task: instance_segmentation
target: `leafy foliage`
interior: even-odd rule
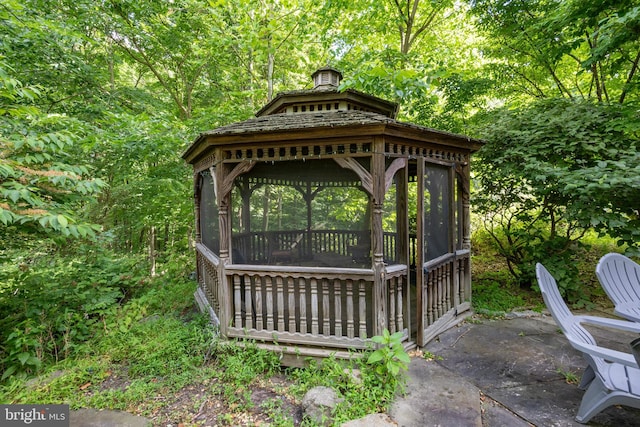
[[[83,256],[56,256],[51,250],[28,255],[16,249],[3,251],[2,260],[13,259],[13,264],[3,262],[0,271],[0,320],[2,343],[0,354],[3,380],[12,375],[34,374],[44,365],[70,356],[86,341],[94,335],[96,329],[111,329],[105,320],[110,312],[118,309],[119,305],[145,287],[148,282],[139,257],[116,258],[108,252],[86,248]],[[120,323],[128,317],[123,314]]]
[[[0,149],[0,222],[5,226],[15,225],[22,231],[35,230],[41,232],[53,231],[66,236],[94,236],[97,226],[89,223],[74,212],[105,186],[104,181],[92,177],[86,166],[71,164],[69,152],[74,149],[74,135],[69,131],[79,124],[64,116],[42,114],[33,104],[40,94],[39,88],[26,86],[9,74],[5,65],[0,61]]]
[[[560,285],[565,290],[578,290],[574,281],[576,272],[571,261],[572,248],[589,228],[594,227],[619,239],[620,244],[629,245],[629,251],[637,250],[638,213],[633,201],[640,199],[638,174],[640,161],[637,150],[638,139],[630,130],[635,128],[627,110],[615,107],[559,100],[551,100],[537,103],[524,110],[514,111],[505,109],[492,113],[491,120],[482,130],[489,140],[480,152],[476,199],[478,208],[515,277],[525,286],[533,282],[533,266],[538,259],[555,265]],[[630,127],[620,127],[624,122]]]
[[[483,50],[491,60],[487,62],[486,71],[500,87],[500,92],[511,95],[514,100],[523,101],[533,98],[550,98],[560,96],[572,99],[595,99],[600,102],[614,102],[637,101],[638,43],[638,4],[637,0],[603,1],[518,0],[506,2],[495,0],[470,0],[471,12],[476,19],[480,30],[488,38]]]
[[[381,346],[377,349],[368,357],[367,362],[375,367],[375,371],[380,377],[381,381],[394,383],[398,381],[398,377],[401,369],[407,370],[410,359],[403,346],[402,341],[403,332],[401,331],[391,334],[386,328],[382,335],[372,337],[373,342]]]

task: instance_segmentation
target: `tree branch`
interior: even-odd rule
[[[636,56],[628,75],[627,79],[623,87],[623,89],[619,99],[619,103],[622,104],[624,101],[630,85],[631,81],[637,72],[640,60],[640,50]]]

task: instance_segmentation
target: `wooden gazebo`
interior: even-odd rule
[[[482,146],[479,140],[396,121],[397,104],[353,90],[338,91],[341,74],[328,66],[313,73],[314,89],[280,93],[253,118],[202,133],[182,156],[194,169],[194,191],[196,212],[198,289],[195,298],[227,339],[248,338],[261,346],[282,352],[292,364],[296,357],[348,356],[351,350],[367,349],[369,338],[386,330],[403,332],[406,347],[421,346],[469,314],[471,307],[469,188],[470,154]]]

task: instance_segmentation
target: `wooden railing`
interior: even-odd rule
[[[199,287],[204,293],[206,300],[218,317],[220,313],[221,301],[219,293],[220,286],[218,277],[219,261],[216,255],[205,246],[199,243],[196,245],[197,269],[197,274]]]
[[[218,316],[225,335],[229,338],[244,338],[281,345],[343,349],[367,349],[370,345],[368,338],[376,334],[376,325],[380,324],[374,316],[374,272],[370,269],[242,265],[235,264],[223,266],[215,255],[199,243],[197,250],[199,277],[199,286],[204,291],[207,300]],[[385,325],[392,332],[405,331],[405,340],[408,339],[406,296],[408,292],[408,268],[404,265],[393,265],[385,271],[387,296]],[[218,282],[218,273],[225,276],[225,286]],[[230,299],[225,303],[224,298]]]
[[[388,294],[387,303],[387,327],[391,333],[402,331],[406,329],[410,320],[406,314],[408,308],[406,304],[407,302],[406,298],[409,294],[409,283],[408,270],[406,265],[396,265],[387,267],[386,272],[387,290]]]
[[[460,250],[453,253],[447,254],[429,261],[424,266],[426,273],[426,282],[423,287],[422,294],[422,305],[424,333],[423,342],[427,342],[444,330],[451,326],[450,322],[455,321],[461,312],[469,310],[471,297],[470,280],[470,250]]]
[[[231,289],[233,313],[227,333],[228,337],[240,337],[288,344],[361,349],[366,348],[366,338],[371,336],[373,331],[372,294],[373,274],[371,270],[348,269],[326,269],[298,267],[294,270],[290,267],[234,265],[226,269],[227,281]]]

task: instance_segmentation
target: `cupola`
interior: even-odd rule
[[[340,83],[342,79],[342,74],[337,70],[333,68],[329,67],[325,67],[317,70],[311,76],[313,80],[314,84],[314,90],[334,89],[338,88]]]

